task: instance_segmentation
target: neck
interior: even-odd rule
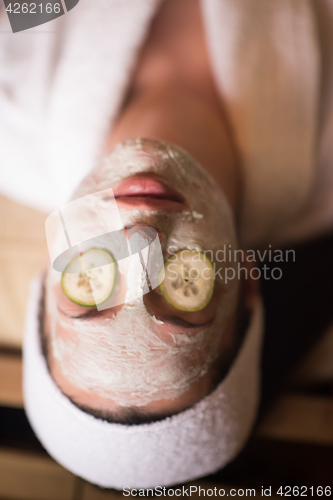
[[[128,99],[108,140],[106,147],[106,152],[113,148],[116,143],[137,137],[143,137],[164,140],[175,144],[183,148],[193,157],[211,174],[226,196],[235,215],[237,217],[240,191],[240,176],[237,158],[231,135],[228,129],[227,123],[220,106],[216,106],[216,101],[209,99],[204,99],[193,90],[177,85],[159,85],[148,90],[130,94]]]

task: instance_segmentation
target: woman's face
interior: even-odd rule
[[[213,295],[207,306],[196,312],[181,311],[166,301],[159,287],[132,299],[127,296],[125,303],[100,311],[79,306],[67,298],[60,285],[61,273],[49,268],[46,285],[46,329],[51,347],[49,360],[52,373],[56,381],[67,395],[83,406],[117,412],[120,407],[133,407],[173,412],[194,403],[212,389],[210,372],[216,360],[223,359],[232,345],[232,327],[237,304],[238,290],[237,280],[224,281],[222,269],[233,264],[219,258],[236,245],[233,220],[226,199],[213,180],[187,153],[173,145],[154,140],[138,139],[118,144],[84,180],[77,189],[74,199],[112,188],[123,227],[134,226],[147,226],[157,230],[164,261],[180,250],[187,249],[205,252],[212,262],[215,274]],[[140,263],[131,269],[129,278],[140,282],[145,272]],[[103,217],[95,208],[91,206],[91,217]]]

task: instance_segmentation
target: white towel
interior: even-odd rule
[[[241,243],[249,247],[309,236],[333,226],[333,159],[333,142],[326,140],[319,144],[320,135],[330,138],[331,120],[327,116],[318,126],[319,108],[321,104],[319,28],[312,0],[282,0],[269,2],[265,0],[201,0],[204,24],[213,71],[222,102],[227,111],[243,163],[244,187],[241,223]],[[26,32],[12,34],[5,13],[0,16],[1,35],[0,46],[0,144],[1,192],[18,201],[47,212],[67,202],[75,187],[96,163],[125,96],[138,55],[161,0],[83,0],[67,14],[50,23]],[[321,0],[327,7],[326,24],[333,27],[332,0]],[[326,69],[325,87],[331,86],[333,72]],[[332,116],[332,99],[331,95],[325,105]],[[319,166],[315,153],[319,145],[322,149]],[[331,58],[326,56],[324,63],[333,68]],[[332,45],[328,39],[325,50],[330,54]],[[52,31],[44,34],[31,34],[37,31]]]
[[[29,420],[36,434],[50,455],[75,474],[102,487],[111,487],[120,489],[124,487],[144,488],[177,484],[215,472],[233,459],[241,449],[250,433],[256,414],[258,404],[260,379],[259,369],[263,319],[262,306],[259,298],[253,313],[249,328],[239,352],[226,377],[212,393],[192,407],[176,415],[157,422],[131,426],[106,422],[90,415],[77,408],[60,390],[51,377],[41,350],[38,332],[38,308],[42,281],[36,280],[32,285],[26,323],[24,346],[24,390],[25,406]]]

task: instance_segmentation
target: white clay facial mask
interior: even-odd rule
[[[69,291],[70,285],[61,286],[62,273],[50,268],[47,281],[47,310],[52,352],[64,376],[75,387],[83,391],[91,391],[120,405],[145,407],[158,400],[175,398],[183,394],[206,373],[219,355],[224,342],[225,327],[236,307],[238,287],[235,280],[223,283],[215,271],[214,254],[225,245],[236,245],[231,213],[226,199],[213,180],[191,157],[177,147],[158,141],[137,139],[120,144],[102,161],[80,185],[74,197],[81,197],[111,189],[116,193],[118,184],[125,179],[138,175],[158,176],[181,195],[183,202],[152,208],[128,207],[115,197],[118,211],[116,230],[142,226],[154,229],[159,234],[158,243],[161,249],[161,260],[154,267],[154,282],[147,281],[147,268],[141,264],[143,251],[127,261],[126,270],[122,273],[120,267],[121,260],[116,259],[119,274],[112,286],[118,298],[116,303],[107,306],[93,317],[82,317],[82,300],[75,301]],[[159,273],[169,259],[185,250],[184,256],[190,261],[194,254],[203,256],[189,267],[190,271],[196,268],[199,278],[194,275],[165,283]],[[190,328],[181,325],[194,314],[206,314],[216,301],[217,293],[220,298],[209,325]],[[103,284],[104,288],[99,298],[100,304],[108,302],[106,295],[110,292],[110,281]],[[99,217],[96,205],[83,208],[88,217]],[[168,324],[168,315],[179,318],[179,324]],[[134,240],[142,241],[143,235],[132,234]],[[151,299],[158,306],[151,309],[148,305]],[[207,251],[214,257],[210,258],[204,256]],[[203,269],[205,279],[200,278]],[[85,295],[83,300],[91,300]]]

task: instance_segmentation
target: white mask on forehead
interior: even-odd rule
[[[75,474],[102,487],[117,488],[148,488],[156,486],[169,486],[213,473],[231,461],[241,449],[249,434],[255,418],[259,395],[259,376],[260,350],[263,327],[263,313],[260,300],[256,301],[249,328],[236,358],[227,375],[214,391],[189,409],[165,419],[147,424],[129,426],[103,421],[79,409],[61,392],[49,373],[42,353],[38,331],[38,306],[42,289],[40,281],[32,285],[27,312],[23,352],[23,386],[26,412],[36,434],[52,457]]]
[[[64,375],[74,386],[84,390],[91,390],[103,397],[108,397],[121,406],[144,406],[153,401],[178,397],[189,389],[192,384],[206,373],[220,353],[219,348],[228,318],[235,309],[237,290],[236,282],[232,281],[225,289],[223,307],[219,307],[213,325],[194,334],[178,333],[170,334],[162,323],[148,313],[141,296],[127,302],[115,316],[101,319],[97,324],[93,320],[73,319],[61,319],[58,324],[67,330],[67,336],[57,336],[57,315],[52,283],[60,280],[60,273],[49,272],[48,301],[48,311],[51,317],[50,333],[54,355],[57,359]],[[161,230],[165,234],[164,251],[172,247],[173,252],[183,248],[215,251],[225,244],[235,244],[232,217],[227,203],[222,193],[207,173],[186,153],[180,149],[162,142],[138,139],[118,145],[84,181],[77,191],[75,197],[114,187],[122,179],[144,172],[153,172],[160,175],[184,197],[188,206],[184,211],[172,213],[160,210],[152,211],[129,211],[118,208],[123,225],[143,223]],[[136,259],[127,273],[128,278],[138,283],[143,282],[141,264]]]
[[[108,397],[121,406],[144,406],[156,400],[175,398],[188,390],[194,382],[206,373],[219,353],[219,346],[223,332],[223,314],[219,317],[214,326],[200,330],[194,334],[158,332],[164,326],[162,321],[150,316],[141,298],[130,304],[125,304],[114,318],[108,318],[97,324],[90,320],[76,319],[59,321],[67,330],[66,338],[56,337],[55,342],[57,355],[63,374],[75,386],[81,389],[90,390],[103,397]]]

